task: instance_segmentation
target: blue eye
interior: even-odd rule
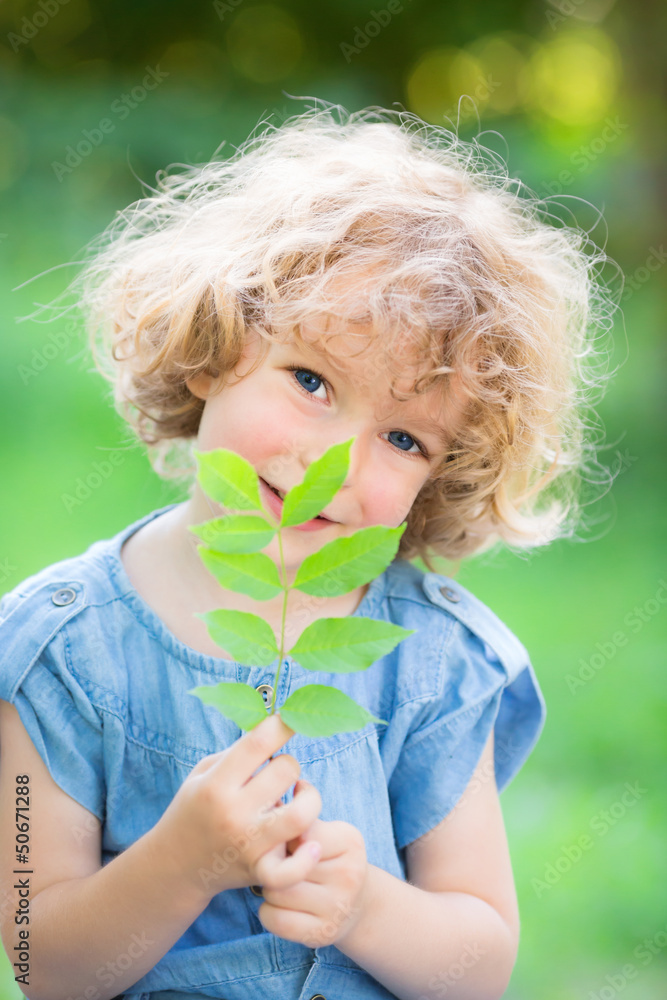
[[[290,365],[287,370],[293,373],[300,387],[310,396],[314,396],[319,389],[324,389],[324,397],[318,395],[316,399],[327,399],[327,383],[322,375],[319,375],[310,368],[299,368],[298,365]]]
[[[388,432],[390,436],[395,435],[401,437],[406,438],[414,444],[421,450],[421,447],[417,441],[409,435],[404,432],[398,431],[392,431]],[[407,448],[403,448],[402,445],[396,442],[392,443],[396,443],[398,448],[407,452],[410,450],[411,444]]]
[[[288,365],[286,370],[293,373],[294,377],[301,388],[310,396],[314,396],[320,389],[324,389],[325,399],[327,395],[327,382],[323,375],[319,375],[310,368],[301,368],[297,365]],[[429,457],[428,452],[416,439],[402,431],[386,431],[387,435],[398,439],[390,442],[406,454],[421,455],[425,458]],[[322,399],[319,395],[316,399]],[[416,447],[416,451],[411,450]]]
[[[313,381],[318,381],[325,384],[323,377],[312,371],[305,369],[300,369],[289,369],[295,372],[295,377],[301,386],[309,392],[312,388],[313,392],[312,394],[319,388],[317,385],[313,385]],[[299,374],[304,376],[304,380],[302,381],[298,378]]]

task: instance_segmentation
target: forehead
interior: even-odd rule
[[[405,393],[411,390],[417,377],[427,374],[429,367],[414,345],[401,338],[395,339],[390,346],[383,341],[382,335],[374,332],[367,323],[342,324],[333,320],[329,323],[316,324],[312,321],[300,325],[298,333],[292,340],[312,359],[323,359],[335,370],[345,375],[360,387],[384,385],[388,387],[393,384],[397,392]]]

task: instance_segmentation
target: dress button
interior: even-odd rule
[[[460,602],[461,596],[458,592],[448,586],[444,586],[439,589],[441,593],[448,601],[455,603]]]
[[[326,1000],[326,998],[321,994],[317,994],[312,997],[311,996],[310,1000]]]
[[[52,601],[55,606],[65,606],[70,604],[75,600],[77,595],[75,590],[71,588],[62,588],[54,593],[52,596]]]
[[[252,893],[257,896],[263,896],[263,891],[261,886],[257,885],[252,885],[249,887]]]
[[[268,684],[260,684],[256,689],[262,697],[267,708],[269,708],[273,697],[273,687]]]

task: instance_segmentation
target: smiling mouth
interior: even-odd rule
[[[263,481],[266,485],[279,499],[284,500],[286,493],[279,491],[272,485],[265,480]],[[330,523],[338,523],[331,519],[321,514],[314,519],[326,521]]]
[[[285,493],[279,491],[273,486],[267,482],[267,484],[273,493],[277,496],[282,500],[284,500]]]

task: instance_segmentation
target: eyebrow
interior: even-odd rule
[[[450,436],[447,430],[443,428],[440,424],[433,421],[416,417],[412,417],[407,421],[412,425],[423,428],[424,430],[431,431],[444,447],[448,447],[450,443]]]
[[[430,419],[414,416],[405,419],[409,424],[431,432],[445,448],[449,446],[450,442],[450,433],[438,423]],[[297,351],[301,349],[319,362],[328,363],[335,369],[337,368],[329,359],[329,355],[317,348],[312,346],[304,341],[303,343],[295,342],[284,346],[291,348]],[[344,369],[338,368],[339,373],[343,374]]]

